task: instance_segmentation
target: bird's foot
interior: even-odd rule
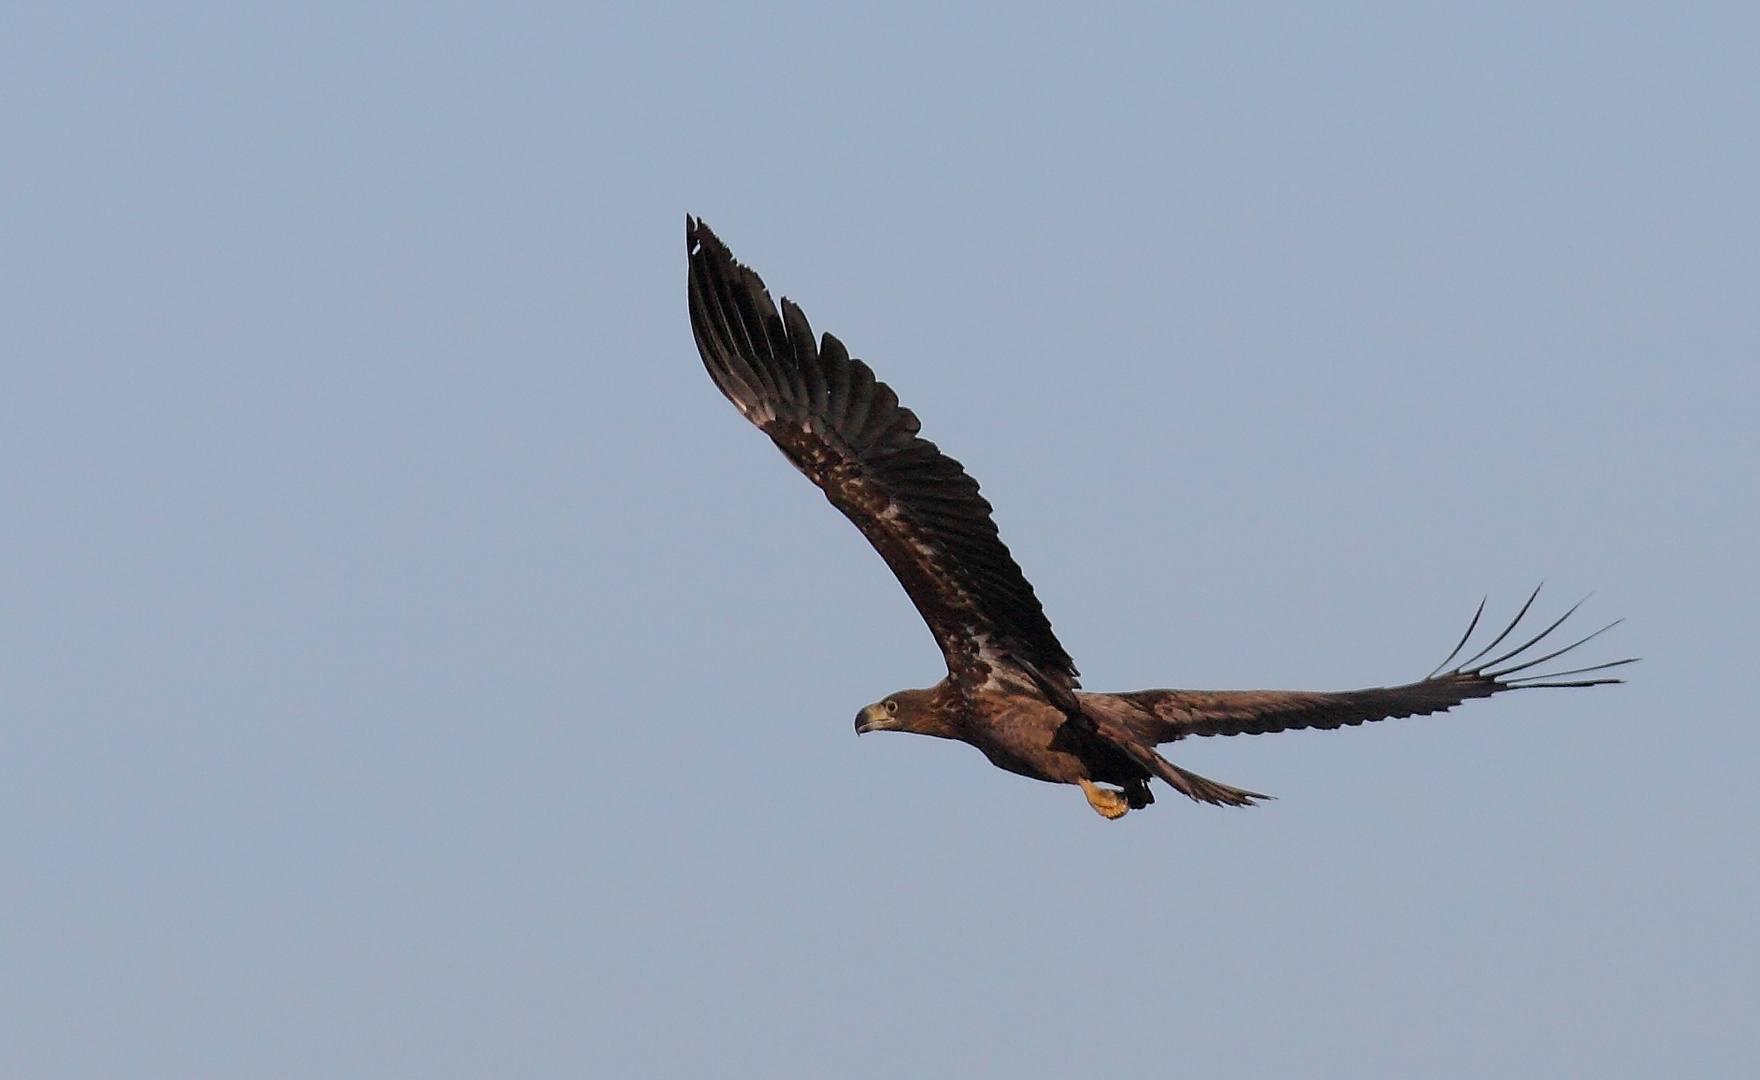
[[[1130,806],[1124,793],[1112,789],[1099,787],[1088,779],[1082,778],[1078,780],[1090,805],[1096,812],[1109,819],[1117,819],[1129,812]]]

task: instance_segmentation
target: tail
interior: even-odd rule
[[[1222,806],[1251,806],[1274,797],[1219,783],[1182,768],[1168,761],[1152,748],[1140,746],[1132,746],[1133,755],[1172,787],[1195,801]]]
[[[1149,744],[1105,719],[1099,719],[1095,734],[1111,748],[1122,753],[1150,775],[1159,777],[1176,790],[1196,801],[1222,806],[1250,806],[1273,797],[1219,783],[1177,766],[1164,758]],[[1147,794],[1146,778],[1140,781],[1143,793]]]
[[[1155,754],[1158,775],[1176,789],[1196,801],[1205,802],[1215,805],[1240,806],[1251,806],[1274,797],[1237,788],[1211,780],[1177,766]]]

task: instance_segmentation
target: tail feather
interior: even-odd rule
[[[1274,797],[1237,788],[1208,779],[1172,763],[1153,750],[1148,750],[1150,764],[1157,774],[1172,787],[1196,801],[1217,805],[1238,806],[1249,806]]]
[[[1177,766],[1161,756],[1153,746],[1103,717],[1096,720],[1090,716],[1097,724],[1095,735],[1114,751],[1120,751],[1148,774],[1135,783],[1146,796],[1148,791],[1147,779],[1150,775],[1159,777],[1175,789],[1195,801],[1222,806],[1249,806],[1274,797],[1219,783]],[[1089,695],[1090,702],[1105,695]]]

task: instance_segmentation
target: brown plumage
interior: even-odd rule
[[[999,536],[989,505],[963,467],[920,436],[917,417],[830,333],[816,344],[804,313],[785,297],[779,312],[757,274],[738,262],[704,223],[687,218],[690,317],[699,352],[716,385],[865,535],[900,581],[942,650],[949,674],[933,688],[897,692],[858,713],[856,731],[897,730],[965,741],[977,747],[997,766],[1035,779],[1080,785],[1094,809],[1111,818],[1153,802],[1148,783],[1155,776],[1197,801],[1242,806],[1267,797],[1211,781],[1165,761],[1153,747],[1194,735],[1256,734],[1303,728],[1330,728],[1442,711],[1466,700],[1514,689],[1591,686],[1622,681],[1611,677],[1576,678],[1633,662],[1629,659],[1527,676],[1609,628],[1532,658],[1575,608],[1520,644],[1497,653],[1529,612],[1538,590],[1501,634],[1474,656],[1450,668],[1477,628],[1484,604],[1450,657],[1429,677],[1407,685],[1343,692],[1149,690],[1119,694],[1080,693],[1076,667],[1055,636],[1032,588]]]

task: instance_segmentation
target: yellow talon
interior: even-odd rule
[[[1078,780],[1089,803],[1096,812],[1113,821],[1128,813],[1130,808],[1127,800],[1122,792],[1106,788],[1102,788],[1085,778]]]

